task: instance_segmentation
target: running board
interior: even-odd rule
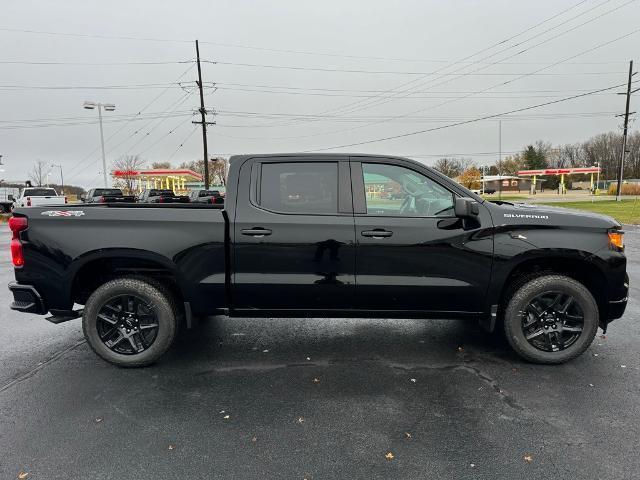
[[[52,315],[44,319],[54,324],[58,324],[75,319],[81,317],[83,313],[83,309],[78,310],[51,310]]]

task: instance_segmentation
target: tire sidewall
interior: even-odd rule
[[[123,278],[109,281],[94,291],[87,301],[83,314],[83,331],[87,341],[96,354],[105,360],[118,366],[127,367],[136,367],[149,365],[157,360],[168,348],[171,344],[175,335],[176,323],[175,314],[171,304],[163,293],[152,285],[138,279]],[[97,329],[97,316],[103,305],[111,299],[124,294],[136,295],[152,306],[158,325],[158,331],[152,345],[144,351],[138,354],[126,355],[115,352],[108,348],[100,338]]]
[[[505,311],[504,326],[507,339],[514,350],[520,355],[529,361],[552,364],[565,362],[582,354],[591,344],[596,334],[599,323],[599,316],[598,307],[592,295],[584,285],[571,278],[559,275],[549,275],[533,279],[518,289],[510,300]],[[583,312],[584,317],[583,330],[578,339],[570,346],[564,350],[556,352],[546,352],[538,349],[528,342],[522,328],[522,312],[532,299],[543,293],[557,292],[571,295],[579,305]]]

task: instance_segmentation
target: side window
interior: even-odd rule
[[[258,204],[268,210],[284,213],[307,214],[337,214],[338,208],[338,164],[334,162],[307,162],[303,163],[287,162],[285,163],[263,163],[261,167],[261,175],[259,187]]]
[[[429,178],[408,168],[395,165],[372,163],[362,163],[367,214],[372,215],[404,216],[417,217],[449,216],[453,215],[454,197],[453,193]]]

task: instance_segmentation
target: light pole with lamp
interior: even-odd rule
[[[104,143],[103,129],[102,118],[102,109],[109,112],[115,111],[115,104],[105,104],[97,102],[85,101],[83,105],[83,108],[92,110],[97,107],[98,111],[99,122],[100,132],[101,146],[103,169],[104,188],[108,188],[107,178],[106,161]]]

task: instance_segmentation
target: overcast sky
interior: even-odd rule
[[[97,111],[82,109],[85,99],[116,104],[116,111],[103,114],[108,163],[124,154],[141,154],[149,163],[170,159],[174,165],[202,157],[202,137],[191,122],[199,100],[194,88],[197,71],[190,62],[195,56],[194,38],[201,40],[201,59],[220,62],[203,64],[206,106],[219,111],[209,135],[209,151],[215,154],[320,150],[395,154],[413,157],[430,164],[440,155],[466,156],[487,164],[497,161],[499,147],[497,118],[408,136],[402,135],[552,101],[626,82],[629,59],[640,60],[640,2],[627,0],[549,1],[403,1],[351,0],[313,2],[299,1],[111,1],[68,0],[64,2],[5,0],[0,19],[0,150],[4,164],[0,179],[24,180],[36,159],[64,166],[65,182],[87,186],[99,185],[101,165]],[[624,110],[624,97],[615,95],[621,88],[502,117],[502,151],[507,155],[540,138],[555,144],[579,142],[596,133],[619,129],[620,120],[613,116]],[[59,62],[53,66],[11,62]],[[59,181],[58,168],[51,175],[52,181]]]

